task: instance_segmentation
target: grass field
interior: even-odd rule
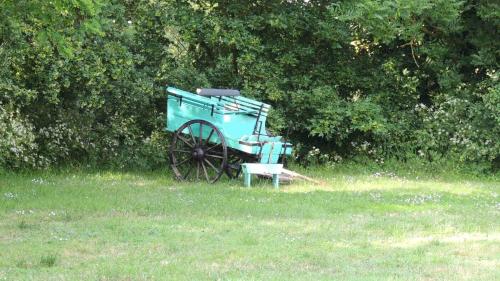
[[[252,189],[243,189],[241,181],[223,180],[217,185],[179,183],[172,180],[168,172],[141,173],[121,172],[48,172],[0,175],[0,280],[488,280],[500,280],[500,178],[493,176],[480,178],[452,174],[425,175],[409,172],[369,171],[345,168],[330,170],[326,169],[303,171],[309,175],[322,179],[328,184],[319,186],[302,183],[283,185],[280,191],[272,190],[270,181],[257,181]]]

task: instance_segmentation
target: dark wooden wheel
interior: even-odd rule
[[[238,178],[240,176],[242,168],[241,165],[244,162],[242,158],[240,157],[235,153],[229,152],[228,155],[228,161],[225,171],[226,169],[226,174],[232,179]]]
[[[182,180],[197,181],[201,179],[205,180],[209,183],[213,183],[217,181],[225,171],[227,164],[227,147],[222,133],[211,123],[203,120],[191,120],[182,125],[175,133],[170,148],[170,160],[171,166],[177,179]]]

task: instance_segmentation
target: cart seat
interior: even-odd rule
[[[197,94],[203,96],[238,96],[240,95],[240,91],[232,89],[214,89],[204,88],[200,88],[196,90]]]

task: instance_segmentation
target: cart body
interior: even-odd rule
[[[168,98],[167,103],[167,110],[166,131],[177,132],[183,125],[192,120],[202,120],[213,124],[222,134],[225,144],[230,149],[247,155],[256,162],[261,163],[276,164],[283,156],[292,155],[292,145],[284,140],[282,136],[273,136],[266,131],[266,121],[270,105],[238,95],[223,95],[217,96],[217,91],[207,96],[193,93],[172,87],[167,87]],[[181,134],[190,134],[195,137],[215,143],[221,142],[220,137],[210,135],[210,127],[201,126],[184,128]]]

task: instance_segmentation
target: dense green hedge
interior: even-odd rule
[[[421,158],[429,162],[448,157],[457,161],[482,163],[491,168],[500,165],[500,85],[498,79],[500,48],[500,7],[497,1],[479,0],[460,1],[454,0],[251,1],[67,0],[5,0],[0,3],[0,166],[9,168],[40,167],[72,163],[85,163],[89,165],[157,167],[165,164],[169,136],[163,132],[165,101],[164,85],[169,84],[190,90],[203,86],[240,88],[244,94],[273,104],[270,127],[282,135],[288,131],[297,149],[297,158],[304,162],[336,162],[355,157],[370,158],[382,163],[387,157],[400,159]]]

